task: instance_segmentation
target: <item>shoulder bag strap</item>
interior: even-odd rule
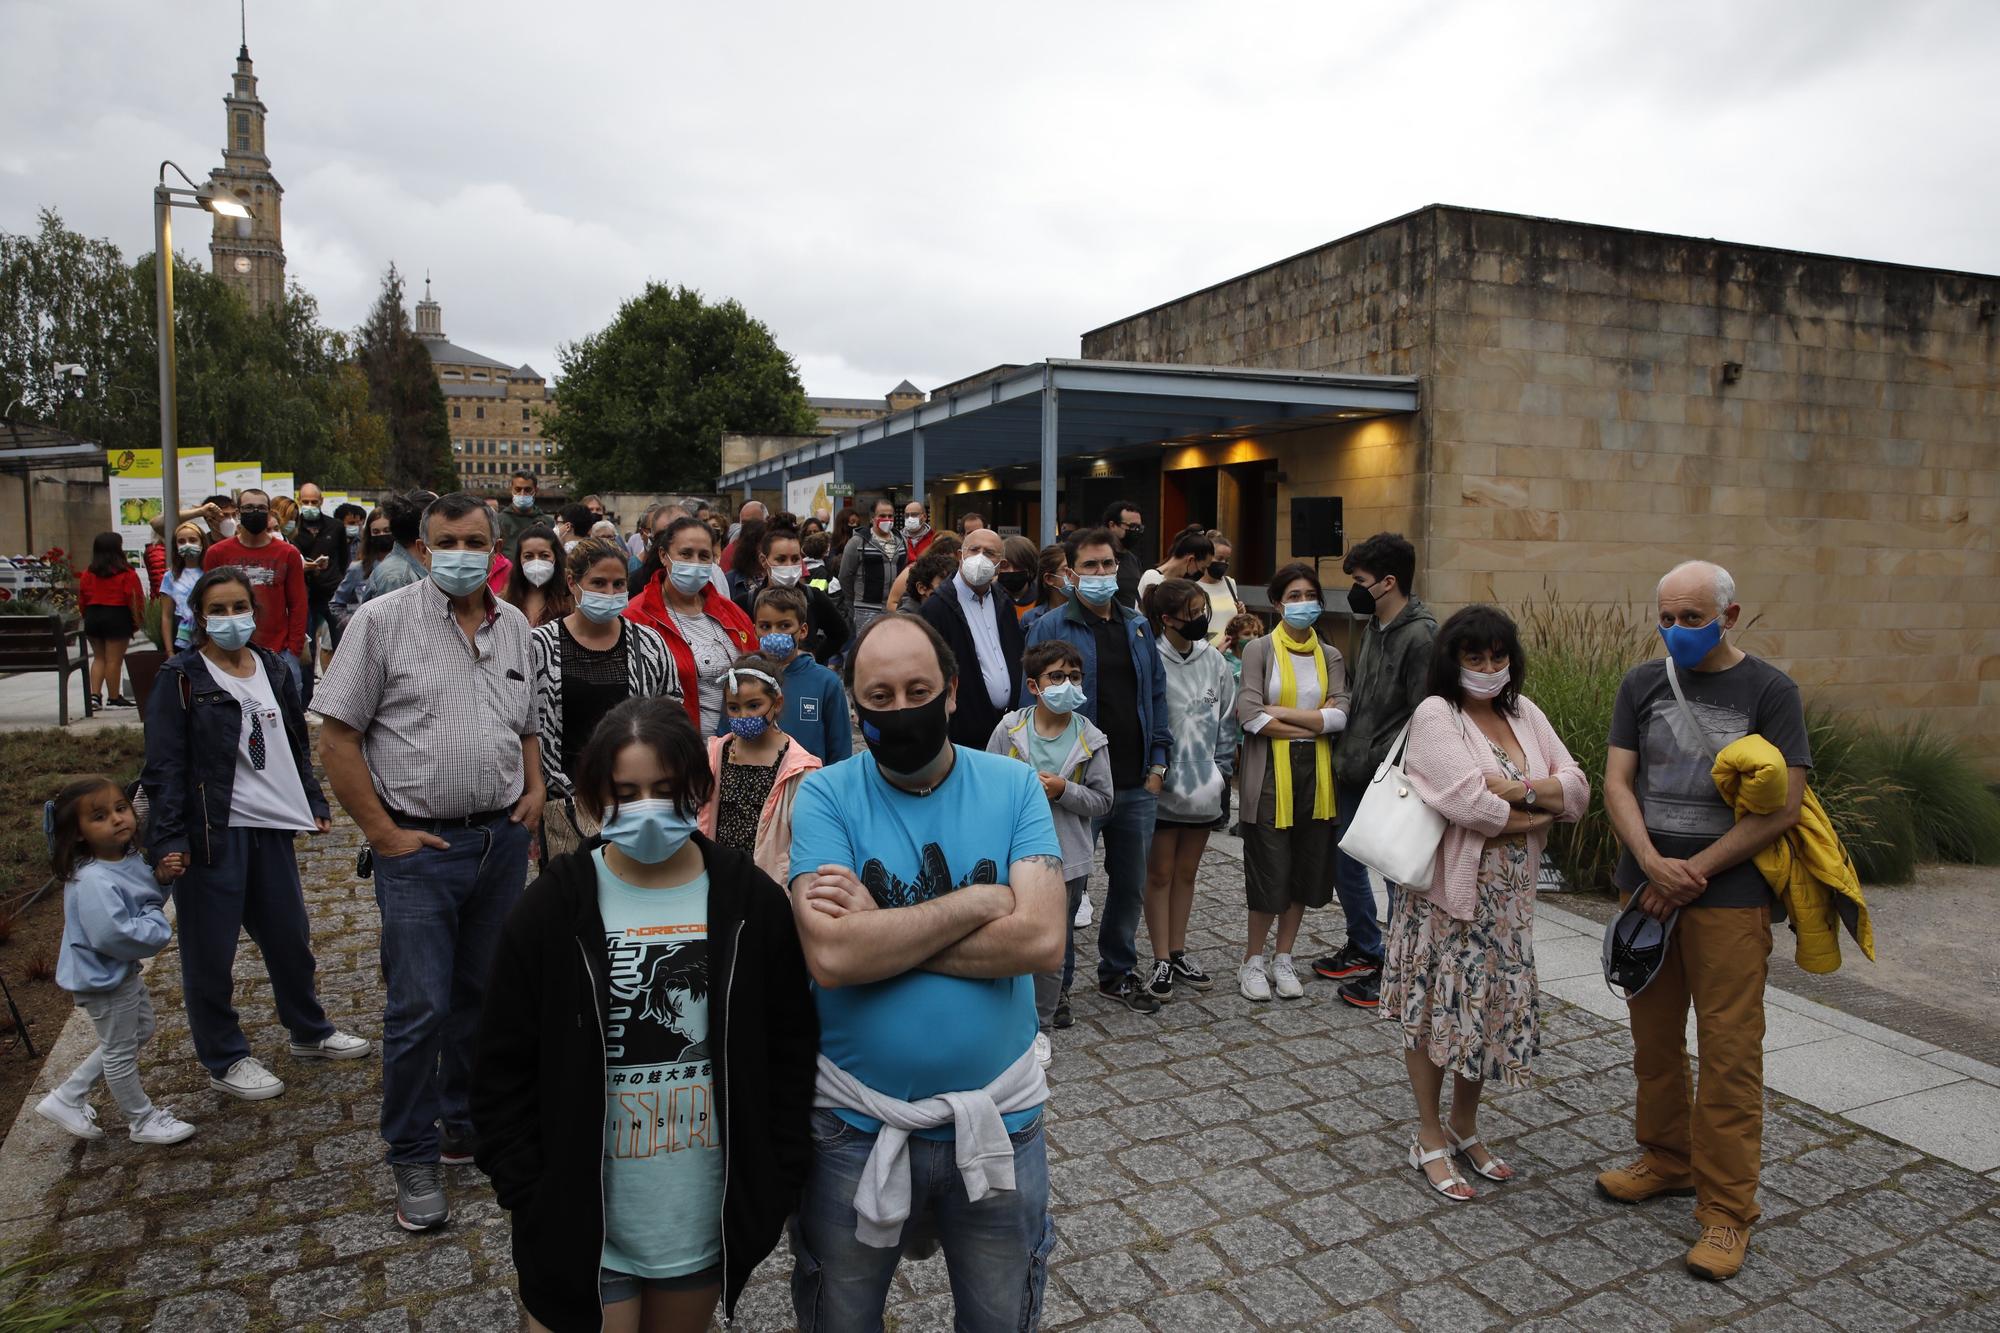
[[[1666,661],[1666,674],[1669,685],[1683,717],[1712,763],[1719,753],[1711,736],[1703,726],[1684,695],[1673,660],[1669,657]]]

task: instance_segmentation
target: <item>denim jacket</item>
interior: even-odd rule
[[[205,865],[214,863],[213,840],[228,829],[243,713],[236,697],[216,681],[209,664],[197,648],[178,654],[162,666],[151,693],[145,726],[145,761],[140,780],[150,804],[146,833],[148,850],[155,863],[164,855],[181,851]],[[312,768],[311,747],[300,696],[288,668],[267,650],[249,646],[263,665],[284,716],[285,731],[311,813],[317,818],[329,817],[330,809]]]

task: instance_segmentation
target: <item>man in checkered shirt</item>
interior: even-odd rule
[[[416,550],[430,577],[362,604],[313,700],[322,717],[321,755],[334,793],[368,839],[381,925],[381,959],[388,994],[383,1024],[384,1082],[381,1128],[397,1187],[397,1221],[408,1230],[428,1230],[450,1219],[441,1166],[471,1163],[470,1073],[485,980],[504,919],[525,885],[529,846],[544,800],[532,691],[528,623],[519,611],[491,595],[486,582],[498,535],[493,515],[480,499],[461,493],[441,497],[427,508]]]

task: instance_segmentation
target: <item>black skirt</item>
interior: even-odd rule
[[[86,638],[104,640],[128,640],[133,637],[136,628],[132,613],[128,607],[103,605],[83,607],[83,625]]]

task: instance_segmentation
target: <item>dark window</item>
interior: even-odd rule
[[[452,417],[455,419],[459,418],[461,414],[461,410],[460,406],[455,404],[452,408]]]
[[[476,407],[476,414],[477,418],[483,420],[485,415],[483,405]]]
[[[530,418],[529,408],[526,406],[521,407],[521,420],[526,423]]]

